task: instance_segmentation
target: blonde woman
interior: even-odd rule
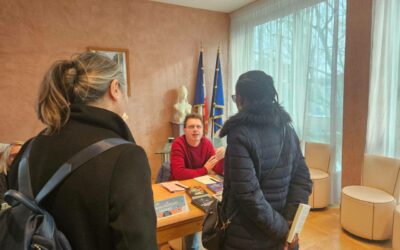
[[[8,189],[7,181],[6,177],[12,163],[15,157],[18,153],[20,150],[23,143],[21,142],[14,142],[10,144],[6,144],[4,148],[3,147],[4,151],[0,153],[0,204],[3,203],[4,195],[4,194]]]
[[[49,69],[41,84],[37,105],[38,117],[47,128],[37,135],[31,147],[29,162],[32,188],[35,195],[63,163],[82,149],[94,143],[107,138],[122,138],[133,143],[123,144],[111,149],[88,161],[75,171],[44,199],[42,205],[54,218],[58,228],[63,232],[71,244],[72,249],[152,249],[157,249],[156,236],[156,218],[154,207],[149,164],[144,150],[136,144],[129,128],[123,119],[127,103],[127,86],[119,66],[107,57],[91,52],[85,52],[68,60],[58,61]],[[18,154],[9,174],[10,188],[17,188],[17,172],[14,166],[20,159]]]

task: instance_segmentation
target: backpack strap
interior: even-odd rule
[[[35,201],[39,203],[67,177],[74,171],[91,159],[104,152],[116,146],[123,144],[131,144],[132,142],[119,138],[109,138],[97,142],[85,148],[77,153],[68,160],[58,169],[44,186],[35,197]],[[28,150],[24,163],[20,164],[19,175],[19,187],[23,188],[27,191],[30,192],[31,198],[33,197],[32,193],[32,189],[30,179],[29,167],[28,160],[30,147],[28,145],[27,152]],[[25,195],[29,195],[29,193],[25,193]],[[29,190],[28,187],[28,183],[29,185]],[[24,190],[20,190],[21,192]]]
[[[19,163],[18,172],[18,190],[22,193],[29,198],[33,199],[33,194],[31,184],[30,172],[29,163],[28,159],[32,145],[35,140],[35,138],[33,138],[29,143],[26,149],[23,154],[21,159]]]

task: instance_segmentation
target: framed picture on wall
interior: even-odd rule
[[[128,96],[131,96],[131,88],[129,70],[129,53],[128,49],[112,48],[91,47],[86,48],[91,52],[99,53],[108,57],[118,63],[118,64],[121,68],[125,80],[127,85],[127,92]]]

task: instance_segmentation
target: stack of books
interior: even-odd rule
[[[204,211],[206,211],[211,204],[213,200],[213,198],[200,186],[194,186],[187,189],[186,190],[186,191],[190,197],[191,197],[192,201],[191,203]]]

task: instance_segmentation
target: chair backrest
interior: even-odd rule
[[[394,196],[397,202],[399,201],[400,181],[400,159],[391,158],[377,155],[365,154],[364,159],[362,181],[363,185],[379,189],[384,191]]]
[[[308,166],[310,168],[318,169],[323,171],[329,173],[330,159],[330,145],[328,144],[312,142],[305,142],[305,159]]]
[[[164,162],[161,166],[157,174],[156,178],[155,183],[159,183],[163,182],[171,180],[170,179],[171,173],[170,166],[170,162]]]

